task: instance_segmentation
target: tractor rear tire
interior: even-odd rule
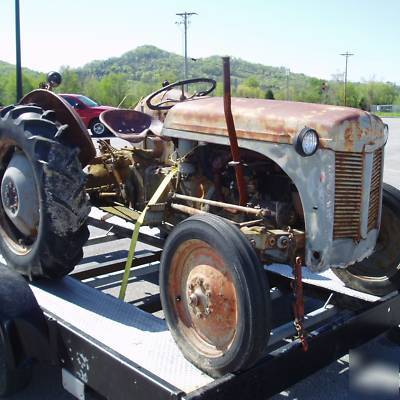
[[[17,367],[11,366],[7,364],[7,357],[6,352],[11,350],[7,348],[5,341],[0,337],[0,398],[7,397],[13,394],[18,392],[24,388],[30,383],[32,376],[32,361],[28,359],[21,365]]]
[[[177,225],[167,239],[162,255],[160,267],[160,292],[164,314],[171,333],[184,356],[201,370],[214,377],[218,377],[250,367],[260,358],[268,343],[271,326],[270,299],[267,278],[250,243],[238,229],[227,221],[212,215],[198,215],[189,218]]]
[[[60,126],[53,111],[43,109],[34,105],[8,106],[0,112],[0,180],[1,184],[0,219],[0,251],[10,268],[30,277],[40,276],[48,278],[57,279],[69,273],[79,262],[83,256],[82,247],[89,235],[86,220],[90,209],[85,191],[85,176],[78,158],[79,150],[68,144],[68,125]]]
[[[400,241],[400,191],[389,184],[383,183],[382,213],[380,230],[375,250],[369,257],[344,269],[338,268],[332,269],[335,274],[349,287],[356,290],[378,296],[383,296],[389,293],[400,289],[400,249],[399,245]]]

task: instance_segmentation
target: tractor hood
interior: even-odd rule
[[[317,131],[320,139],[320,147],[327,148],[338,151],[357,152],[365,151],[369,152],[383,145],[387,139],[387,133],[381,119],[367,112],[354,108],[298,102],[240,98],[232,98],[232,110],[238,139],[245,139],[289,144],[294,142],[298,132],[306,126]],[[182,131],[222,136],[228,136],[224,114],[223,97],[209,97],[207,98],[198,98],[177,104],[169,111],[164,124],[162,135],[167,136],[177,136],[170,131]],[[190,139],[187,133],[181,136]]]

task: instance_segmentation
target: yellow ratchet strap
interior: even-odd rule
[[[119,299],[124,300],[125,298],[131,268],[134,257],[136,246],[138,239],[140,227],[141,227],[144,221],[146,213],[151,206],[157,203],[159,199],[171,181],[178,171],[178,167],[174,166],[168,174],[166,175],[154,194],[153,195],[144,209],[141,213],[135,224],[134,230],[132,236],[127,260],[125,266],[124,273],[119,294]]]

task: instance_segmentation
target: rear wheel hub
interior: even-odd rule
[[[16,187],[13,181],[9,180],[4,186],[4,204],[5,208],[9,210],[13,215],[17,214],[18,210],[19,201],[18,194]]]
[[[33,171],[30,162],[22,152],[16,152],[11,159],[5,172],[1,184],[1,199],[3,208],[7,216],[15,227],[24,235],[30,237],[35,236],[37,232],[37,228],[39,221],[39,207],[38,196]]]

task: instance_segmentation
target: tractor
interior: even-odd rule
[[[224,59],[224,97],[212,96],[217,82],[206,78],[191,79],[165,85],[139,102],[135,109],[104,111],[99,119],[115,136],[129,142],[129,146],[116,149],[109,140],[99,140],[97,153],[86,129],[77,115],[65,101],[50,90],[40,89],[30,92],[17,104],[0,110],[0,251],[9,267],[31,278],[59,279],[72,271],[82,258],[82,248],[89,235],[86,221],[91,205],[158,229],[165,240],[160,263],[159,282],[163,311],[170,331],[185,357],[206,373],[216,377],[250,367],[261,357],[268,343],[273,312],[265,264],[303,265],[316,274],[330,269],[351,289],[382,296],[400,288],[400,192],[383,182],[384,150],[389,131],[378,116],[354,108],[286,101],[230,97],[229,59]]]

